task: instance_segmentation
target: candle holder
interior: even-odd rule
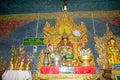
[[[45,51],[44,54],[44,58],[43,62],[44,66],[48,66],[49,65],[49,61],[48,56],[49,52],[47,51]]]

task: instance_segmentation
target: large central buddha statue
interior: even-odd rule
[[[69,53],[72,53],[72,49],[73,45],[72,44],[69,40],[69,38],[66,32],[64,31],[62,35],[61,40],[57,45],[58,51],[60,51],[60,53],[67,53],[65,54]]]
[[[61,66],[68,65],[66,63],[68,60],[71,60],[69,61],[70,63],[69,63],[69,66],[72,66],[72,59],[73,59],[73,44],[70,42],[68,34],[66,33],[66,31],[64,30],[63,34],[62,34],[60,42],[57,44],[57,50],[58,52],[61,56],[62,60],[61,60]],[[67,59],[68,57],[67,56],[69,56],[70,59]],[[71,61],[71,62],[70,61]]]

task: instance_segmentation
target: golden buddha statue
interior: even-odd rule
[[[72,50],[73,46],[71,42],[70,43],[68,35],[65,30],[64,31],[61,37],[61,41],[57,44],[57,52],[61,55],[62,59],[61,61],[61,65],[65,65],[66,61],[64,57],[65,57],[65,55],[69,54],[73,54]]]
[[[69,53],[72,53],[72,49],[73,45],[72,44],[69,40],[67,33],[64,31],[62,35],[61,41],[57,44],[58,52],[61,53],[67,53],[65,54]]]
[[[22,57],[22,61],[21,59],[19,70],[24,70],[24,59]]]
[[[120,60],[119,55],[120,57],[120,51],[118,47],[116,45],[116,40],[112,38],[111,38],[108,43],[109,47],[107,48],[107,52],[109,56],[109,61],[108,59],[109,63],[110,64],[120,64]]]
[[[18,60],[16,60],[14,66],[14,70],[17,70],[18,68]]]
[[[9,70],[14,70],[13,58],[11,58],[10,61],[9,66]]]

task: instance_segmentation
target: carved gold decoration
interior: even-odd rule
[[[33,79],[34,80],[49,80],[47,79],[52,80],[97,80],[98,76],[97,78],[97,75],[93,74],[34,74],[32,75]]]
[[[79,42],[80,40],[83,44],[82,43],[81,47],[84,47],[84,45],[87,41],[87,35],[86,34],[87,30],[85,25],[84,22],[80,22],[82,23],[78,25],[75,25],[75,24],[72,17],[67,17],[66,13],[64,13],[64,14],[61,18],[59,15],[56,19],[56,25],[55,26],[51,26],[47,21],[43,29],[44,37],[44,43],[47,44],[49,43],[47,42],[49,42],[55,46],[57,46],[57,45],[60,41],[62,35],[61,35],[64,31],[65,29],[65,31],[68,35],[71,42],[75,42],[75,38],[72,34],[71,32],[74,30],[77,30],[81,32],[82,33],[80,37],[79,38]]]
[[[73,44],[73,48],[74,58],[76,61],[74,62],[74,66],[78,66],[79,65],[78,52],[79,49],[78,42],[74,42]]]
[[[39,71],[41,66],[43,66],[44,53],[44,50],[41,50],[40,54],[38,58],[37,69],[37,71]]]
[[[52,80],[97,80],[97,76],[94,74],[38,74],[37,77],[38,75],[38,79],[42,79],[49,80],[47,79]],[[37,80],[37,79],[36,78],[36,80]]]
[[[52,13],[39,13],[33,14],[35,13],[29,14],[18,14],[4,15],[0,15],[0,21],[16,20],[30,20],[28,21],[33,20],[37,20],[38,19],[38,15],[40,20],[43,19],[55,19],[57,15],[61,15],[61,12],[54,12]],[[93,11],[94,15],[94,18],[109,17],[119,17],[120,10],[115,10],[113,11]],[[82,17],[87,18],[91,18],[91,11],[82,11],[78,12],[68,12],[68,15],[73,15],[74,18],[81,18]]]

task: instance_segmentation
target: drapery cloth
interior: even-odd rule
[[[40,69],[40,73],[43,74],[57,74],[64,73],[68,73],[72,74],[70,73],[77,74],[92,74],[96,73],[96,70],[95,66],[76,66],[72,68],[73,67],[65,67],[51,66],[42,66]]]
[[[7,70],[3,73],[2,78],[2,80],[32,80],[32,76],[31,71],[27,71],[15,70]]]

